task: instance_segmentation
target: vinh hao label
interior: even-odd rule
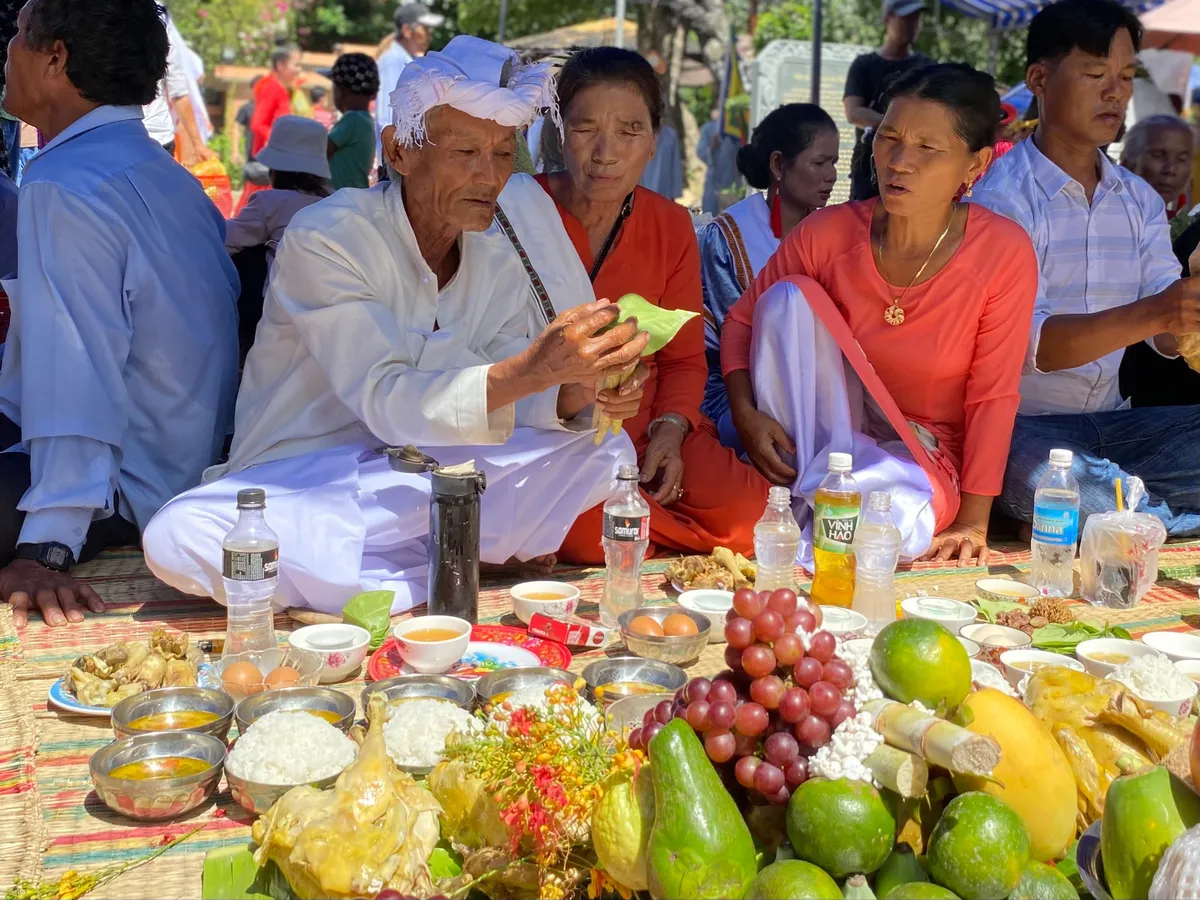
[[[605,539],[628,542],[635,542],[649,539],[649,516],[628,517],[605,514],[603,518],[603,535]]]
[[[861,511],[857,506],[847,507],[817,504],[814,517],[814,549],[835,553],[846,554],[850,553]]]
[[[277,578],[278,572],[279,548],[269,550],[248,552],[223,550],[223,574],[225,578],[236,581],[259,581]]]

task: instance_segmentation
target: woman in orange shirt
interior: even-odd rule
[[[660,84],[650,64],[636,53],[615,48],[596,48],[578,52],[563,65],[557,86],[565,135],[560,139],[564,171],[538,177],[538,182],[552,200],[568,237],[590,276],[595,298],[615,299],[634,292],[660,307],[702,312],[702,294],[699,255],[691,216],[684,207],[637,185],[654,150],[663,107]],[[645,495],[651,506],[651,546],[666,550],[705,553],[720,545],[747,554],[753,550],[753,527],[765,508],[768,481],[719,443],[713,424],[700,413],[707,375],[702,320],[698,315],[663,349],[647,360],[650,369],[640,415],[623,423],[636,448]],[[558,556],[574,563],[603,563],[601,540],[602,512],[599,506],[579,517]],[[558,130],[548,121],[543,140],[554,139]]]
[[[1019,226],[976,205],[953,200],[989,165],[1000,110],[992,79],[963,65],[938,65],[901,78],[874,140],[873,156],[881,197],[815,211],[790,234],[727,318],[722,333],[722,362],[734,424],[752,461],[773,483],[788,484],[811,505],[830,451],[853,451],[860,488],[890,490],[909,556],[987,563],[987,525],[993,498],[1000,492],[1016,412],[1038,278],[1038,264],[1029,238]]]

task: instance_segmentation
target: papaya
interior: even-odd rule
[[[1120,776],[1113,781],[1107,792],[1101,828],[1101,856],[1110,893],[1117,900],[1146,897],[1163,855],[1173,842],[1192,826],[1200,823],[1200,797],[1160,765],[1140,773]]]
[[[992,737],[999,743],[1002,751],[1001,761],[992,774],[995,782],[968,775],[955,774],[953,780],[958,792],[981,791],[1000,798],[1020,816],[1029,834],[1032,858],[1041,862],[1061,859],[1076,835],[1077,792],[1074,774],[1064,752],[1045,725],[1021,702],[993,689],[983,689],[970,694],[963,704],[972,713],[967,728],[972,732]]]
[[[929,877],[918,861],[910,846],[906,844],[898,844],[875,875],[875,892],[879,900],[887,900],[892,890],[903,884],[929,882]]]
[[[682,719],[674,719],[650,740],[649,751],[653,771],[655,820],[648,839],[647,878],[649,891],[654,900],[714,900],[743,897],[757,875],[756,849],[749,830],[734,801],[724,787],[694,730]]]

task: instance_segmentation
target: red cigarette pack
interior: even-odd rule
[[[587,620],[574,616],[568,615],[553,617],[540,613],[534,613],[528,626],[529,634],[550,639],[570,646],[603,647],[613,631],[597,622]]]

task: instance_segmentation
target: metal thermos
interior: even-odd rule
[[[444,467],[412,446],[389,448],[385,451],[394,470],[414,474],[428,473],[431,479],[430,518],[428,549],[428,614],[456,616],[476,624],[478,617],[481,494],[486,489],[486,477],[471,464]]]
[[[428,580],[428,610],[431,615],[449,615],[477,623],[478,617],[481,495],[486,486],[484,473],[476,471],[461,474],[439,469],[431,474]]]

